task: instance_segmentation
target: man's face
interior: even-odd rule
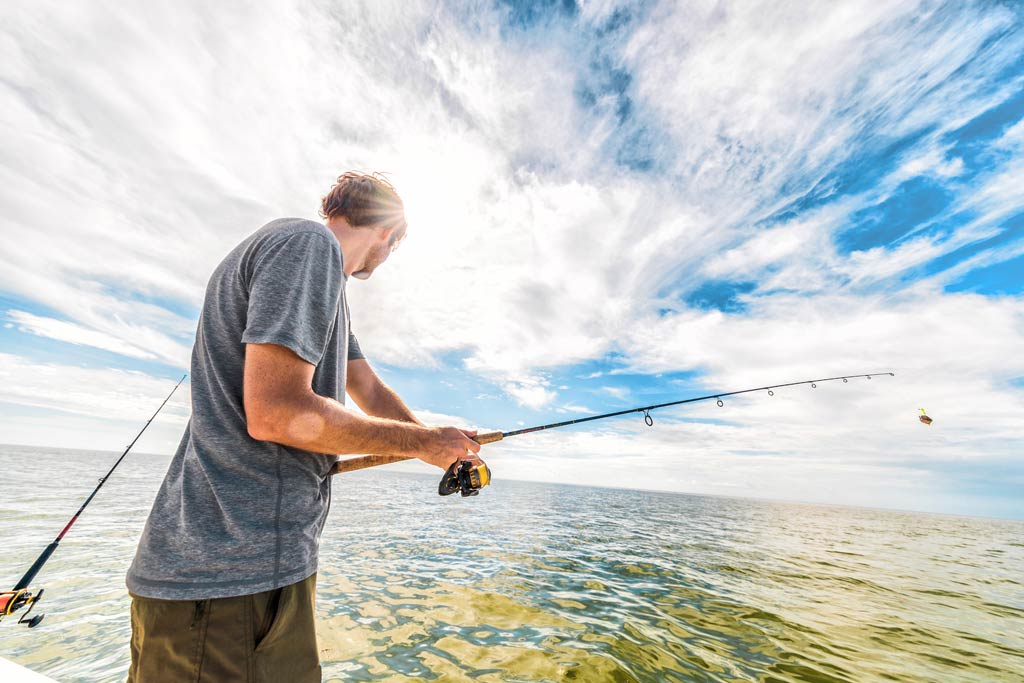
[[[405,228],[399,228],[392,231],[390,236],[386,242],[380,242],[374,245],[370,250],[361,268],[351,275],[359,280],[365,280],[369,278],[378,266],[385,262],[390,255],[398,246],[401,241],[405,236]]]

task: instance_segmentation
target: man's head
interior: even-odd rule
[[[347,172],[339,177],[328,193],[322,198],[320,214],[326,220],[328,225],[338,236],[347,259],[354,258],[352,275],[360,279],[367,279],[379,265],[384,262],[405,236],[407,227],[403,203],[392,184],[380,174],[364,174],[356,172]]]

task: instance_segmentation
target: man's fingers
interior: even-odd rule
[[[476,430],[465,430],[453,427],[439,427],[434,429],[438,439],[437,446],[438,450],[437,455],[441,457],[442,468],[446,469],[458,461],[466,460],[477,463],[476,455],[482,446],[470,437],[476,435]]]
[[[467,437],[466,441],[468,449],[474,453],[480,452],[481,445],[475,441]]]

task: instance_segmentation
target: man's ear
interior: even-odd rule
[[[396,228],[392,227],[387,228],[379,229],[376,230],[378,241],[386,243],[394,232]]]

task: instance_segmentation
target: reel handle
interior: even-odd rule
[[[18,620],[17,624],[24,624],[30,628],[36,627],[45,615],[39,614],[29,618],[31,612],[44,593],[44,588],[34,593],[27,589],[18,589],[0,592],[0,619],[6,616],[10,616],[24,608],[27,608]]]

